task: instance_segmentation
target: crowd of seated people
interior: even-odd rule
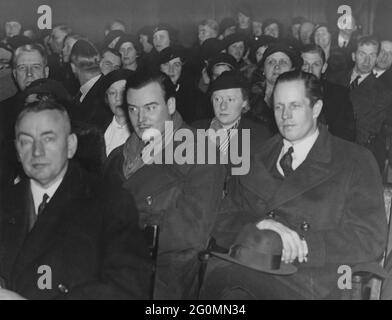
[[[0,253],[0,295],[0,299],[147,299],[152,286],[154,299],[194,299],[199,297],[211,299],[327,298],[336,296],[337,266],[379,260],[386,238],[381,177],[388,156],[386,142],[392,131],[392,39],[379,39],[372,35],[359,34],[358,21],[354,18],[345,26],[333,27],[323,22],[294,17],[288,29],[277,19],[261,20],[248,4],[238,6],[234,15],[219,22],[209,18],[198,23],[196,44],[189,48],[182,45],[174,28],[165,22],[130,31],[122,20],[114,20],[106,26],[100,43],[94,43],[79,30],[73,30],[65,24],[55,25],[52,30],[38,31],[25,27],[18,20],[4,23],[4,38],[0,40]],[[196,137],[200,129],[208,132],[225,132],[213,150],[219,155],[215,163],[170,161],[170,146],[193,154],[193,159],[207,158],[199,140],[181,144],[178,138],[184,130]],[[243,261],[238,248],[247,241],[253,244],[264,240],[268,242],[279,242],[279,267],[254,266],[255,261]],[[156,266],[151,259],[142,231],[149,225],[160,226]],[[39,265],[50,265],[53,270],[53,289],[37,288]],[[240,175],[232,174],[238,163],[233,154],[236,146],[240,155],[249,157],[248,170]],[[199,257],[207,247],[220,252],[205,266]],[[146,153],[163,157],[163,163],[145,163]],[[288,265],[298,271],[284,273]],[[156,131],[164,137],[158,143]]]

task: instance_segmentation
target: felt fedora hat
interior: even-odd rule
[[[281,239],[279,234],[271,230],[259,230],[254,224],[249,224],[244,227],[239,234],[227,253],[216,252],[212,251],[211,254],[216,257],[259,271],[276,275],[289,275],[294,273],[298,270],[294,265],[285,263],[281,261],[282,248],[283,248]]]

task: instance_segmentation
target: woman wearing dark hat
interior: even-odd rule
[[[138,67],[140,62],[138,58],[140,57],[142,49],[140,43],[136,37],[132,35],[124,34],[119,39],[115,47],[115,49],[121,54],[122,68],[128,70],[135,71]]]
[[[263,26],[263,33],[264,35],[268,35],[278,39],[281,38],[282,35],[281,34],[282,30],[281,25],[279,21],[275,19],[266,19]]]
[[[108,156],[112,150],[125,143],[130,134],[130,127],[128,121],[128,119],[123,107],[123,93],[125,88],[126,80],[133,72],[129,70],[120,69],[111,72],[105,76],[104,81],[103,90],[105,90],[105,102],[110,108],[113,114],[113,119],[105,131],[104,135],[106,150],[106,155]]]
[[[268,45],[275,43],[278,41],[276,38],[270,36],[264,35],[260,35],[257,40],[253,41],[251,47],[249,56],[250,60],[254,63],[259,63],[261,60],[266,49],[267,49]]]
[[[114,31],[110,31],[105,37],[103,45],[103,49],[108,48],[114,49],[120,37],[125,34],[124,31],[120,30],[112,30]]]
[[[237,22],[233,18],[229,17],[225,17],[221,22],[219,26],[219,39],[222,40],[228,36],[232,34],[236,33],[237,26]]]
[[[298,52],[284,43],[278,42],[279,43],[272,44],[265,50],[263,57],[258,64],[256,71],[253,76],[252,82],[251,113],[253,117],[267,124],[272,132],[277,132],[277,128],[275,123],[271,99],[276,80],[280,74],[296,69],[300,69],[303,62],[299,52]]]

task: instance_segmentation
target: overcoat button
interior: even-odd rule
[[[274,211],[270,211],[267,215],[270,219],[275,219],[276,215]]]
[[[310,228],[310,224],[308,222],[304,221],[305,222],[302,222],[301,226],[301,230],[305,232],[307,232]]]
[[[59,284],[58,287],[59,291],[63,293],[67,293],[69,292],[68,288],[64,285],[63,284]]]
[[[147,196],[146,198],[146,202],[150,207],[152,205],[153,201],[153,200],[152,196]]]

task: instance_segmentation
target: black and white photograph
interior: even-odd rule
[[[139,308],[145,317],[226,316],[237,318],[249,315],[252,300],[392,300],[392,237],[390,220],[392,192],[392,0],[0,0],[0,300],[143,300]]]

